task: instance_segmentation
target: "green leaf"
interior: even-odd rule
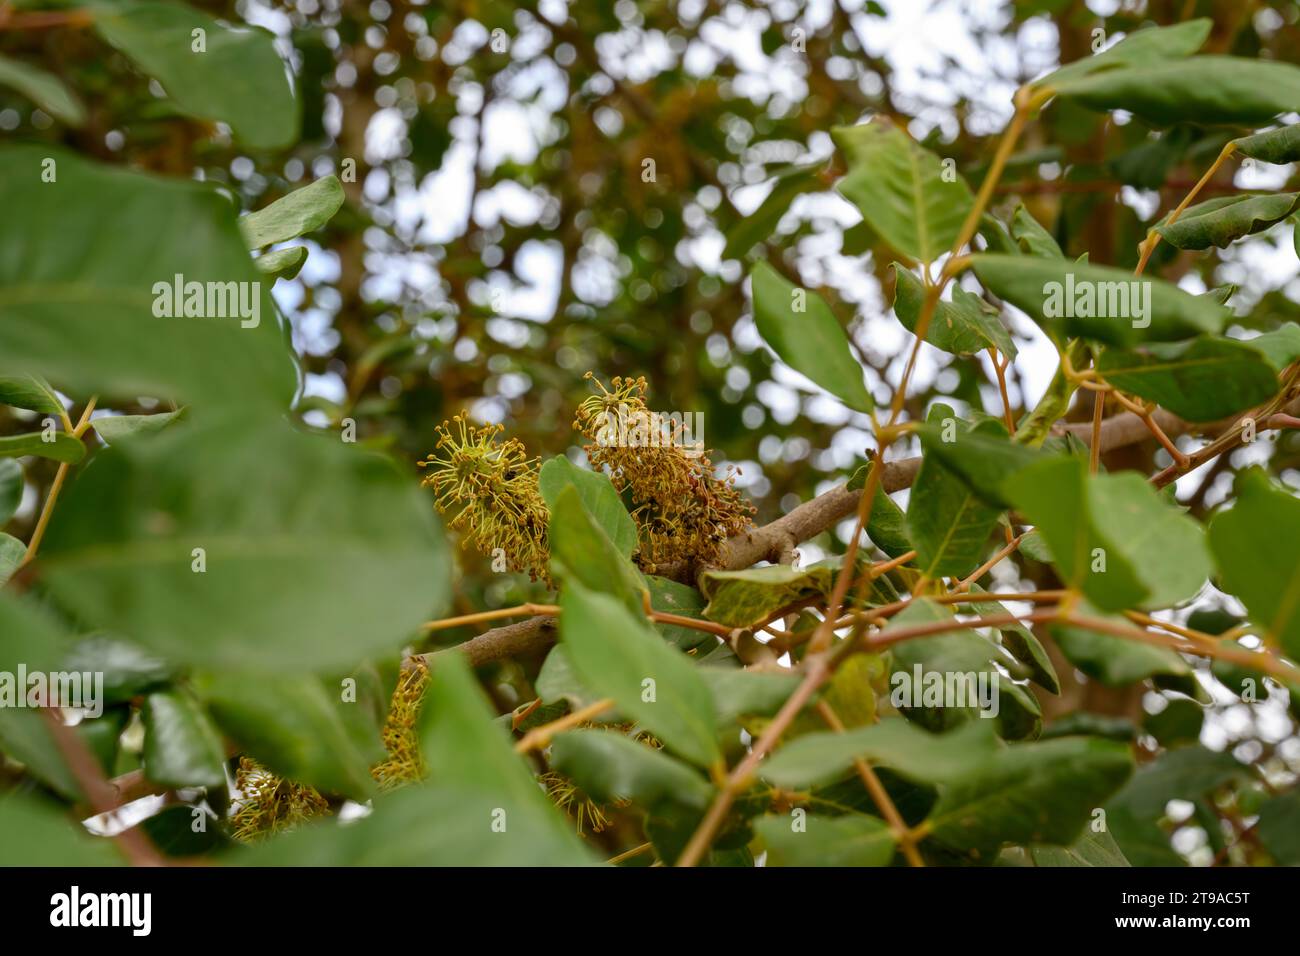
[[[1255,343],[1215,338],[1200,338],[1188,343],[1154,343],[1140,350],[1104,349],[1097,360],[1098,371],[1106,381],[1125,392],[1150,400],[1189,421],[1213,421],[1265,402],[1279,390],[1277,373],[1265,354]]]
[[[923,459],[911,490],[907,512],[908,536],[917,552],[916,565],[921,572],[933,579],[950,576],[961,577],[974,570],[982,561],[989,537],[997,524],[1000,511],[981,500],[962,477],[952,471],[936,456],[926,455]],[[944,420],[949,419],[958,433],[971,430],[967,423],[957,421],[951,407],[937,403],[931,410],[927,424],[942,431],[945,427]]]
[[[621,554],[630,557],[637,548],[638,538],[636,524],[628,513],[621,498],[606,475],[576,466],[561,454],[548,460],[541,467],[538,481],[539,491],[549,507],[554,509],[560,493],[566,486],[574,486],[585,509],[610,539]]]
[[[855,410],[869,412],[875,406],[863,382],[863,371],[851,352],[847,336],[827,304],[817,292],[795,287],[766,262],[759,262],[751,272],[751,293],[754,317],[759,333],[781,360]]]
[[[1048,654],[1036,636],[1022,624],[996,626],[1001,636],[1002,646],[1027,668],[1029,678],[1052,694],[1059,694],[1061,689],[1058,676]],[[970,606],[973,612],[982,616],[1004,615],[1010,613],[1003,603],[996,601],[979,601],[978,596],[986,592],[978,585],[974,583],[970,589],[972,599]]]
[[[1012,500],[1043,536],[1055,559],[1055,566],[1064,583],[1081,589],[1094,604],[1107,611],[1133,608],[1151,594],[1130,557],[1125,543],[1107,533],[1115,521],[1102,522],[1101,513],[1114,502],[1123,504],[1127,517],[1131,511],[1147,519],[1160,516],[1157,508],[1165,506],[1137,475],[1088,476],[1086,462],[1071,456],[1048,458],[1015,474],[1006,482]],[[1129,486],[1134,478],[1150,493],[1148,498]],[[1123,530],[1126,537],[1142,526],[1129,523]],[[1123,482],[1123,486],[1111,494],[1111,482]],[[1156,573],[1157,569],[1142,567],[1143,572]],[[1165,553],[1161,562],[1173,556]]]
[[[1028,255],[1052,259],[1064,259],[1064,254],[1055,239],[1028,211],[1021,203],[1016,209],[1011,222],[1010,231],[1022,252]]]
[[[1042,843],[1069,846],[1076,841],[1096,808],[1125,783],[1133,769],[1132,758],[1126,745],[1095,738],[1067,738],[1013,746],[993,756],[970,774],[943,787],[938,800],[927,819],[932,840],[981,861],[990,861],[1004,844]]]
[[[566,581],[575,580],[587,588],[615,595],[632,613],[640,615],[643,605],[642,592],[647,589],[643,578],[624,552],[616,546],[584,504],[582,490],[575,484],[562,484],[548,503],[551,514],[548,536],[552,565],[557,577]]]
[[[62,432],[52,432],[48,433],[37,432],[19,435],[0,437],[0,458],[34,456],[46,458],[70,464],[78,463],[85,455],[85,448],[81,441],[69,434]]]
[[[1125,110],[1150,123],[1160,125],[1188,122],[1199,124],[1257,125],[1269,122],[1279,114],[1296,111],[1300,104],[1300,67],[1281,62],[1216,55],[1203,55],[1184,59],[1171,59],[1100,72],[1054,87],[1060,95],[1096,111]]]
[[[346,795],[363,801],[375,791],[368,767],[382,759],[384,753],[378,727],[358,702],[343,701],[340,687],[310,676],[271,677],[258,674],[232,672],[205,675],[196,687],[218,725],[240,748],[279,775],[329,793]],[[211,760],[210,744],[205,744],[204,760]]]
[[[1300,160],[1300,125],[1291,125],[1235,139],[1232,142],[1237,152],[1266,163],[1281,165]]]
[[[1265,847],[1278,865],[1291,867],[1300,866],[1300,790],[1293,790],[1273,797],[1266,801],[1260,809],[1258,825],[1259,836]]]
[[[172,788],[199,786],[224,789],[226,782],[224,770],[225,754],[221,738],[202,706],[184,691],[173,689],[151,693],[145,698],[142,714],[145,728],[144,765],[145,774],[150,781]]]
[[[932,423],[919,424],[916,431],[927,457],[931,457],[962,478],[971,489],[988,504],[1007,509],[1012,506],[1007,487],[1008,481],[1015,475],[1050,456],[1040,450],[1008,440],[1004,429],[1000,430],[996,423],[965,431]]]
[[[761,766],[761,776],[782,789],[801,789],[831,783],[853,767],[856,759],[887,767],[904,777],[917,783],[936,784],[964,776],[991,759],[999,747],[990,720],[970,721],[945,734],[930,733],[903,719],[892,718],[873,725],[841,733],[817,732],[803,735],[782,747]]]
[[[38,376],[30,375],[0,376],[0,403],[6,404],[47,414],[62,416],[65,412],[63,404],[51,386]]]
[[[329,175],[291,192],[262,209],[240,218],[239,228],[249,249],[255,250],[265,246],[293,239],[321,228],[339,211],[346,197],[338,177]]]
[[[644,578],[650,591],[652,609],[702,621],[705,602],[700,592],[693,587],[669,579],[646,574]],[[665,640],[684,651],[703,646],[711,649],[716,643],[716,637],[704,631],[688,626],[655,622],[653,626]]]
[[[1077,668],[1091,678],[1111,687],[1125,686],[1157,676],[1186,679],[1192,676],[1192,669],[1180,655],[1171,649],[1122,638],[1082,627],[1054,623],[1049,625],[1062,653]],[[1078,609],[1078,613],[1106,619],[1084,603]]]
[[[48,803],[23,794],[13,792],[0,795],[0,867],[95,867],[124,865],[124,861],[112,840],[91,836],[82,826]]]
[[[305,246],[293,246],[265,253],[254,260],[254,265],[261,273],[288,280],[296,277],[305,263],[309,253]]]
[[[20,540],[0,531],[0,586],[6,584],[21,564],[27,549],[25,544]]]
[[[952,354],[973,354],[995,347],[1004,355],[1014,357],[1017,351],[1009,333],[998,317],[998,311],[978,296],[954,284],[952,302],[939,300],[927,331],[926,342]],[[891,265],[896,277],[894,310],[900,321],[909,331],[914,332],[921,313],[925,291],[920,279],[897,263]]]
[[[767,671],[702,665],[695,670],[708,687],[712,698],[719,725],[724,726],[743,716],[770,716],[776,713],[798,686],[800,677],[791,671]]]
[[[78,98],[57,76],[26,63],[0,56],[0,85],[9,87],[20,92],[52,117],[69,126],[79,127],[84,124],[86,117],[85,107]]]
[[[1160,746],[1166,748],[1186,744],[1195,744],[1200,738],[1205,721],[1206,711],[1197,701],[1186,698],[1174,698],[1166,701],[1166,706],[1159,713],[1147,715],[1143,721],[1143,729],[1157,740]]]
[[[474,814],[459,812],[449,821],[437,821],[440,828],[473,818],[473,831],[481,845],[496,841],[507,845],[506,854],[544,859],[543,852],[551,853],[547,865],[573,865],[588,862],[590,857],[557,809],[547,800],[524,760],[514,752],[507,737],[496,724],[488,702],[466,662],[457,655],[444,655],[433,667],[420,718],[423,755],[434,785],[468,787],[488,798],[473,801]],[[491,809],[505,810],[506,832],[493,834]],[[616,604],[601,594],[592,597],[617,608]]]
[[[637,720],[674,751],[699,766],[713,766],[721,757],[715,735],[715,715],[711,692],[688,658],[662,641],[646,623],[613,598],[569,582],[561,594],[560,630],[573,666],[582,682],[598,693],[613,699],[619,710]]]
[[[864,815],[829,816],[820,814],[804,814],[798,817],[774,815],[764,816],[754,821],[755,829],[766,845],[768,866],[824,867],[886,867],[894,857],[894,838],[888,826],[878,818]]]
[[[704,571],[699,580],[702,594],[709,602],[704,611],[705,618],[733,628],[750,626],[768,617],[772,612],[802,599],[830,592],[841,563],[837,557],[800,568],[783,565],[771,565],[734,571]]]
[[[1293,322],[1287,322],[1276,329],[1247,340],[1251,347],[1263,353],[1276,372],[1280,373],[1300,356],[1300,326]]]
[[[739,259],[759,243],[774,237],[779,222],[799,195],[824,189],[822,174],[826,164],[816,164],[810,166],[790,167],[777,175],[772,189],[757,209],[751,214],[738,221],[727,233],[727,240],[722,254],[724,259]]]
[[[262,28],[227,27],[189,5],[141,0],[126,0],[96,7],[95,27],[104,40],[125,54],[142,72],[159,81],[175,104],[187,114],[228,124],[240,141],[253,148],[276,149],[290,145],[298,138],[301,109],[286,74],[286,67],[274,48],[274,37]],[[202,30],[206,48],[202,53],[194,50],[193,30]]]
[[[1033,864],[1040,867],[1127,867],[1131,866],[1109,831],[1094,832],[1090,825],[1073,845],[1066,847],[1036,846],[1027,848]]]
[[[288,672],[332,672],[366,657],[395,653],[421,623],[441,613],[449,594],[447,543],[413,478],[400,474],[387,460],[323,436],[303,434],[285,422],[236,420],[220,422],[190,422],[142,440],[122,442],[104,450],[62,497],[42,550],[43,579],[53,597],[68,610],[106,629],[130,636],[142,646],[178,664]]]
[[[1129,34],[1113,46],[1095,55],[1070,63],[1034,82],[1034,87],[1049,88],[1058,91],[1068,91],[1073,83],[1091,75],[1128,66],[1139,66],[1150,62],[1189,56],[1199,50],[1209,36],[1213,26],[1213,19],[1199,18],[1173,26],[1151,27]]]
[[[1105,806],[1107,826],[1132,866],[1184,866],[1187,862],[1170,847],[1170,841],[1160,822],[1165,816],[1167,803],[1173,799],[1195,800],[1231,782],[1247,779],[1248,770],[1228,753],[1214,752],[1200,746],[1189,746],[1166,751],[1153,762],[1145,764]]]
[[[1300,539],[1300,500],[1273,483],[1261,469],[1251,469],[1238,474],[1236,488],[1237,498],[1232,508],[1214,515],[1209,527],[1209,543],[1220,572],[1222,587],[1242,600],[1267,642],[1280,648],[1291,657],[1300,658],[1300,562],[1295,561],[1295,542]]]
[[[98,165],[51,147],[17,146],[0,150],[0,208],[6,209],[0,232],[0,371],[11,376],[44,374],[98,394],[186,399],[217,408],[283,414],[297,386],[291,353],[272,300],[240,239],[229,202],[209,185],[172,178],[164,179]],[[226,312],[228,317],[180,317],[186,303],[184,288],[202,282],[203,311]],[[175,302],[176,276],[182,276],[180,301]],[[58,174],[55,182],[41,181],[47,169]]]
[[[993,293],[1023,310],[1047,331],[1059,337],[1078,336],[1123,346],[1145,341],[1168,341],[1221,332],[1232,313],[1210,299],[1194,296],[1169,283],[1147,277],[1136,278],[1126,270],[1064,260],[981,254],[971,258],[977,278]]]
[[[854,126],[832,128],[832,137],[848,161],[849,172],[838,184],[839,191],[857,207],[869,224],[896,250],[924,264],[933,263],[953,248],[974,199],[963,179],[946,174],[940,159],[914,142],[906,134],[882,121]]]
[[[144,415],[129,415],[105,416],[92,420],[92,424],[96,431],[104,441],[111,444],[138,435],[146,435],[159,431],[183,417],[185,409],[175,411]]]
[[[25,481],[22,467],[12,458],[0,458],[0,527],[6,524],[13,516],[21,502]]]
[[[566,731],[555,738],[551,748],[550,763],[552,768],[575,782],[587,795],[600,802],[632,801],[650,810],[665,801],[703,809],[707,806],[712,794],[712,787],[695,771],[660,751],[631,739],[618,730],[597,730]]]
[[[884,490],[882,485],[878,483],[866,530],[871,541],[891,558],[896,558],[913,549],[906,530],[906,517],[903,511]],[[867,464],[857,469],[846,484],[846,489],[851,491],[865,488],[872,464]]]
[[[1190,207],[1175,222],[1162,221],[1153,227],[1161,237],[1177,248],[1199,250],[1212,246],[1224,248],[1240,238],[1265,231],[1288,217],[1300,207],[1300,193],[1276,193],[1278,194],[1238,195],[1217,197]]]
[[[67,670],[103,674],[103,691],[107,703],[124,702],[170,682],[176,677],[176,667],[122,639],[102,634],[96,634],[79,640],[68,649],[62,665]]]

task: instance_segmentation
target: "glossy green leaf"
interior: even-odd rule
[[[1064,254],[1056,240],[1028,211],[1021,203],[1015,210],[1010,227],[1011,236],[1015,239],[1021,251],[1028,255],[1052,259],[1064,259]]]
[[[584,504],[584,491],[574,484],[561,484],[548,502],[551,514],[548,535],[552,566],[557,576],[566,581],[575,580],[587,588],[615,595],[632,613],[640,614],[643,607],[642,593],[646,587],[639,571],[633,566],[626,553],[616,545]],[[618,530],[620,525],[608,518]],[[600,499],[594,499],[599,507]]]
[[[707,619],[732,627],[748,627],[766,619],[773,612],[799,600],[830,592],[841,564],[839,559],[828,559],[799,569],[786,565],[770,565],[735,571],[705,571],[700,577],[701,594],[709,601],[703,612]]]
[[[576,489],[585,509],[624,556],[629,556],[636,550],[638,539],[636,524],[628,513],[621,498],[606,475],[576,466],[562,454],[547,460],[541,467],[538,482],[539,490],[549,508],[554,508],[561,490],[570,485]]]
[[[941,159],[917,144],[903,132],[880,120],[856,126],[832,128],[832,136],[848,161],[849,172],[838,184],[839,192],[856,205],[868,223],[892,247],[920,263],[933,263],[954,246],[974,199],[962,178],[946,174]]]
[[[62,665],[65,669],[102,674],[104,695],[108,703],[128,701],[135,697],[170,683],[178,674],[175,666],[125,640],[103,634],[95,634],[78,640],[68,649]]]
[[[891,558],[896,558],[913,549],[907,534],[905,513],[884,490],[878,482],[867,526],[867,535],[873,543]],[[867,464],[857,469],[845,486],[848,491],[864,489],[872,464]]]
[[[678,754],[700,766],[712,766],[721,756],[715,736],[715,710],[709,689],[689,659],[665,642],[642,620],[615,599],[571,582],[562,590],[560,630],[574,669],[584,684],[603,696],[611,697],[621,711],[635,719]]]
[[[321,228],[336,214],[343,204],[345,195],[337,176],[329,175],[291,192],[262,209],[253,212],[239,219],[239,227],[248,248],[255,249],[296,238]]]
[[[951,470],[936,456],[925,456],[912,487],[907,510],[908,537],[917,551],[916,566],[924,574],[933,579],[950,576],[961,577],[974,570],[983,560],[989,538],[997,524],[1000,510],[980,499],[963,478]],[[937,404],[931,409],[927,425],[942,432],[950,426],[954,435],[971,430],[968,425],[955,419],[955,413],[947,405]]]
[[[751,293],[754,317],[759,333],[782,361],[854,409],[868,413],[875,406],[863,382],[863,371],[851,351],[846,333],[824,300],[816,292],[796,287],[765,262],[759,262],[751,271]]]
[[[85,455],[85,447],[78,439],[64,432],[37,432],[18,435],[0,437],[0,458],[15,458],[29,456],[42,457],[70,464],[78,463]]]
[[[888,826],[878,818],[864,815],[831,816],[799,811],[799,816],[768,815],[754,821],[755,830],[766,846],[767,865],[806,867],[879,867],[888,865],[894,856],[894,838]]]
[[[15,376],[0,376],[0,404],[6,404],[56,416],[63,416],[65,410],[62,402],[49,384],[39,377],[32,375],[17,375]]]
[[[224,770],[225,751],[219,734],[201,705],[185,691],[173,689],[154,692],[146,696],[142,712],[145,730],[144,768],[146,775],[152,782],[172,788],[199,786],[211,788],[224,788],[226,781]]]
[[[1022,309],[1047,331],[1061,337],[1080,336],[1123,347],[1145,341],[1170,341],[1221,331],[1231,315],[1228,310],[1213,301],[1190,294],[1169,283],[1147,277],[1137,278],[1123,269],[1064,260],[982,254],[971,259],[977,277],[992,293]]]
[[[1174,222],[1162,221],[1153,228],[1163,239],[1180,249],[1202,250],[1212,246],[1224,248],[1240,238],[1265,231],[1288,217],[1300,207],[1300,193],[1278,193],[1272,194],[1223,196],[1214,198],[1190,207]]]
[[[1260,470],[1252,469],[1238,475],[1236,485],[1237,497],[1233,507],[1216,515],[1209,525],[1209,544],[1219,569],[1222,587],[1242,600],[1248,609],[1251,619],[1261,630],[1267,641],[1293,657],[1300,658],[1300,562],[1295,561],[1295,542],[1300,539],[1300,500],[1276,485]]]
[[[988,504],[1003,508],[1012,507],[1007,487],[1008,480],[1023,470],[1050,457],[1043,452],[1027,445],[1009,441],[1005,432],[994,425],[963,431],[954,427],[945,429],[941,423],[926,423],[917,427],[916,432],[927,456],[931,456],[963,479],[970,488]]]
[[[449,595],[447,543],[413,478],[401,475],[389,461],[327,437],[304,434],[285,423],[236,421],[187,423],[142,440],[122,442],[104,450],[63,495],[42,549],[43,578],[56,601],[100,627],[130,636],[143,647],[174,662],[225,668],[328,672],[352,666],[359,658],[396,652],[421,623],[442,613]]]
[[[1054,88],[1062,95],[1095,111],[1125,110],[1153,124],[1166,125],[1182,122],[1205,124],[1255,125],[1269,122],[1279,115],[1300,109],[1300,68],[1288,63],[1217,55],[1203,55],[1184,59],[1170,59],[1094,73]]]
[[[1002,646],[1027,668],[1029,678],[1052,694],[1060,694],[1059,678],[1044,647],[1035,635],[1024,625],[1017,623],[1010,625],[1001,625],[996,628],[1000,633]],[[979,585],[973,584],[970,589],[972,599],[970,605],[972,611],[981,616],[1005,615],[1010,613],[1005,605],[997,601],[980,601],[979,596],[985,592]]]
[[[630,738],[618,730],[578,730],[558,734],[551,746],[550,765],[556,771],[573,780],[587,795],[600,802],[634,801],[640,806],[652,808],[665,801],[701,808],[707,807],[713,788],[694,770],[658,750]]]
[[[936,784],[964,776],[992,758],[999,746],[990,720],[973,720],[945,734],[930,733],[903,719],[892,718],[873,725],[841,733],[821,732],[806,734],[785,745],[761,765],[761,776],[784,789],[800,789],[830,783],[852,768],[856,759],[890,768],[909,780],[926,784]]]
[[[159,81],[179,108],[190,115],[227,123],[240,141],[253,148],[274,149],[290,145],[298,138],[300,108],[270,32],[254,27],[227,27],[189,5],[143,0],[124,0],[96,8],[95,28],[107,42],[125,54],[143,73]],[[204,51],[197,51],[194,30],[203,30]]]
[[[1014,357],[1017,351],[1009,333],[998,316],[998,311],[978,296],[954,284],[951,301],[939,300],[926,333],[926,342],[952,354],[972,354],[996,347],[1003,355]],[[922,308],[925,291],[920,279],[895,262],[892,266],[896,279],[894,310],[901,323],[910,331],[915,332]]]
[[[1065,738],[1012,746],[997,754],[964,778],[945,785],[927,819],[932,839],[977,861],[989,861],[1007,843],[1073,845],[1098,807],[1126,782],[1133,769],[1133,760],[1126,745],[1094,738]]]
[[[90,393],[182,399],[224,410],[281,414],[297,387],[291,354],[266,283],[261,282],[239,235],[231,205],[209,185],[102,166],[50,147],[16,146],[0,150],[0,207],[6,210],[0,234],[0,372],[7,375],[46,375]],[[195,282],[192,306],[228,316],[182,317],[187,304],[185,287]],[[177,275],[181,277],[181,296],[176,300]]]
[[[1300,125],[1290,125],[1235,139],[1232,141],[1236,151],[1244,155],[1267,163],[1281,165],[1300,160]]]
[[[27,63],[0,56],[0,85],[16,90],[21,93],[56,120],[70,126],[79,127],[85,123],[86,111],[78,96],[56,76]]]
[[[1262,351],[1252,342],[1213,338],[1201,338],[1188,343],[1154,343],[1139,350],[1104,349],[1097,360],[1098,371],[1106,381],[1125,392],[1151,401],[1189,421],[1213,421],[1265,402],[1278,391],[1277,372]]]

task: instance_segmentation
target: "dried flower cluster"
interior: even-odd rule
[[[646,379],[613,378],[608,389],[590,373],[586,374],[600,391],[580,403],[573,426],[591,442],[584,447],[593,468],[606,469],[619,492],[629,488],[634,508],[632,514],[640,530],[641,547],[638,561],[651,572],[658,566],[688,559],[704,564],[716,562],[724,541],[751,525],[754,509],[734,487],[734,471],[719,480],[705,450],[691,454],[680,424],[645,405]],[[611,420],[641,422],[644,434],[641,441],[607,440]]]

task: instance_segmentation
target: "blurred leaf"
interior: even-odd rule
[[[906,778],[919,783],[936,784],[965,775],[986,762],[995,754],[998,745],[990,720],[973,720],[945,734],[933,734],[899,718],[888,718],[877,724],[840,733],[820,732],[805,734],[783,746],[760,767],[762,776],[782,789],[800,789],[830,783],[853,767],[855,758],[890,768]]]
[[[43,413],[61,416],[65,413],[63,403],[48,383],[34,375],[16,375],[12,376],[0,376],[0,403],[6,404]]]
[[[799,195],[824,189],[821,175],[825,167],[823,163],[810,166],[792,167],[776,175],[773,188],[755,211],[737,222],[727,233],[727,242],[722,254],[724,259],[739,259],[759,243],[775,236],[777,225]]]
[[[816,292],[795,287],[765,262],[759,262],[751,272],[751,293],[754,317],[760,335],[782,361],[856,410],[869,413],[875,405],[863,382],[863,371],[851,352],[846,334],[827,304]]]
[[[1131,866],[1111,834],[1104,830],[1095,833],[1090,825],[1075,843],[1068,847],[1036,846],[1029,848],[1028,852],[1035,866],[1044,867],[1127,867]]]
[[[548,535],[552,566],[557,576],[567,582],[575,580],[587,588],[613,595],[632,613],[640,615],[643,610],[644,580],[625,552],[617,547],[584,504],[584,490],[601,509],[611,503],[596,495],[592,485],[582,488],[576,484],[561,484],[552,490],[552,500],[547,501],[551,514]],[[609,514],[607,518],[622,536],[624,528]]]
[[[85,456],[85,447],[78,439],[64,432],[52,432],[47,434],[40,432],[0,437],[0,458],[34,456],[46,458],[70,464],[78,463]]]
[[[289,280],[294,278],[298,275],[308,256],[308,249],[304,246],[294,246],[268,252],[254,259],[254,265],[261,273]]]
[[[0,528],[11,519],[21,502],[25,482],[22,468],[15,460],[8,458],[0,458]]]
[[[329,175],[291,192],[262,209],[251,213],[239,219],[239,228],[244,239],[251,250],[296,238],[321,228],[336,214],[343,204],[345,195],[337,176]]]
[[[182,417],[185,413],[184,408],[176,411],[144,415],[127,415],[105,416],[92,420],[93,427],[104,441],[111,444],[136,435],[147,435],[161,430]]]
[[[660,751],[631,739],[618,730],[577,730],[560,733],[552,744],[550,758],[551,768],[573,780],[587,795],[600,802],[635,801],[638,805],[652,809],[665,800],[703,809],[708,805],[713,789],[699,774]]]
[[[174,427],[144,440],[122,442],[103,451],[62,497],[42,550],[43,579],[58,602],[103,628],[132,636],[141,646],[177,663],[286,672],[329,672],[371,655],[395,652],[420,624],[443,611],[449,591],[447,545],[413,480],[400,475],[390,462],[326,437],[306,435],[284,423],[232,421]]]
[[[1009,230],[1022,252],[1028,255],[1052,259],[1064,259],[1064,254],[1055,239],[1028,211],[1022,202],[1015,210]]]
[[[150,0],[121,0],[97,9],[94,25],[104,40],[124,53],[142,72],[158,80],[181,109],[191,115],[227,123],[240,141],[253,148],[274,149],[290,145],[298,137],[300,108],[286,74],[285,65],[274,48],[274,36],[262,28],[226,27],[191,6]],[[205,47],[201,53],[195,49],[193,31],[201,29]]]
[[[797,820],[792,816],[769,815],[757,819],[753,825],[766,845],[768,866],[821,867],[878,867],[888,865],[894,854],[894,838],[888,826],[878,818],[864,815],[849,815],[834,817],[817,814],[805,814]]]
[[[963,778],[945,785],[927,821],[932,839],[977,860],[990,861],[1004,844],[1041,843],[1072,846],[1097,808],[1128,779],[1134,767],[1126,745],[1094,738],[1066,738],[1008,747]]]
[[[0,84],[17,90],[55,119],[69,126],[79,127],[84,124],[86,117],[85,107],[77,96],[56,76],[27,63],[0,56]]]
[[[0,586],[6,584],[21,564],[27,550],[26,545],[20,540],[0,531]]]
[[[1290,125],[1233,140],[1236,151],[1244,155],[1267,163],[1281,165],[1300,160],[1300,125]]]
[[[1279,866],[1300,866],[1300,790],[1293,789],[1288,792],[1272,797],[1264,803],[1260,810],[1258,826],[1261,841]]]
[[[91,836],[83,827],[49,804],[29,796],[16,793],[0,794],[0,867],[86,867],[119,866],[125,863],[111,840]]]

